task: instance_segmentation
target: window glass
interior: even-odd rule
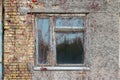
[[[82,32],[80,33],[56,33],[56,47],[57,59],[57,63],[60,64],[78,64],[83,63],[84,57],[83,41],[83,33]]]
[[[59,18],[47,17],[47,16],[43,18],[38,18],[37,21],[37,26],[36,43],[36,47],[37,59],[36,59],[38,64],[48,64],[53,65],[52,62],[55,61],[54,63],[57,64],[83,64],[84,62],[84,31],[79,30],[82,28],[83,30],[84,28],[84,18],[80,17],[57,17]],[[80,29],[77,31],[75,31],[75,30],[79,28]]]
[[[69,18],[64,18],[60,17],[54,20],[57,20],[55,21],[56,23],[55,24],[56,28],[64,28],[62,27],[67,28],[75,28],[84,27],[84,19],[82,18],[75,18],[77,17]]]
[[[38,62],[41,63],[47,63],[47,57],[49,50],[50,36],[50,30],[48,29],[50,29],[49,25],[50,25],[49,19],[46,18],[44,19],[45,18],[41,19],[39,18],[37,21],[37,30],[38,28],[37,32],[38,30],[37,39],[37,46],[38,50],[37,48],[38,58]]]

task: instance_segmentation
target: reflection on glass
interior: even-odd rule
[[[37,46],[38,50],[37,48],[38,52],[38,62],[40,63],[44,63],[44,65],[47,61],[47,58],[49,47],[50,36],[49,23],[49,19],[38,19],[37,21],[37,25],[38,33],[36,39],[37,37]]]
[[[83,41],[83,33],[56,33],[56,47],[57,59],[57,63],[60,64],[79,64],[84,62],[83,59],[84,61],[84,56]]]
[[[70,27],[75,28],[84,27],[84,19],[82,18],[75,18],[77,17],[69,18],[64,18],[60,17],[56,19],[55,24],[56,28],[68,28],[66,27],[70,28],[68,27],[72,28]]]

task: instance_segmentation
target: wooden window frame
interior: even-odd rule
[[[50,56],[50,63],[48,64],[40,64],[37,62],[38,58],[37,57],[38,53],[35,52],[35,65],[34,69],[37,70],[44,67],[48,68],[50,70],[60,70],[58,69],[63,70],[67,70],[67,67],[69,67],[68,70],[75,70],[75,66],[76,68],[76,70],[81,70],[85,69],[86,70],[90,70],[90,68],[84,66],[88,65],[85,63],[87,63],[86,54],[85,48],[86,46],[84,45],[84,63],[82,64],[57,64],[56,61],[56,48],[55,50],[56,46],[55,33],[58,32],[68,32],[66,31],[70,32],[68,31],[73,32],[79,32],[79,33],[83,32],[84,42],[85,45],[86,40],[85,42],[86,27],[86,24],[87,14],[71,14],[67,13],[69,14],[35,14],[34,21],[35,19],[34,24],[35,22],[34,27],[34,32],[35,32],[36,32],[37,26],[37,19],[40,18],[48,18],[50,21],[50,30],[52,30],[52,37],[53,35],[52,40],[52,47],[53,45],[52,50],[53,51],[49,53],[52,53],[52,56]],[[84,18],[84,27],[82,28],[56,28],[54,24],[55,23],[54,18],[55,18],[57,17],[80,17]],[[36,41],[35,39],[35,43],[36,45]],[[36,34],[36,33],[33,33],[35,34]]]

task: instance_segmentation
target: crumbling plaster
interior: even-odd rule
[[[50,80],[60,80],[64,78],[66,78],[63,80],[66,80],[70,78],[70,80],[77,80],[80,76],[80,75],[84,75],[85,78],[89,77],[88,76],[95,79],[95,80],[99,80],[101,77],[105,79],[106,80],[110,80],[110,78],[114,80],[115,78],[117,80],[119,67],[118,68],[119,61],[118,63],[119,56],[118,58],[119,52],[119,44],[118,46],[119,41],[118,37],[119,33],[119,21],[118,23],[119,18],[118,9],[119,9],[117,0],[116,1],[104,0],[98,1],[100,0],[95,0],[95,2],[93,3],[94,0],[83,0],[85,1],[79,0],[70,0],[65,3],[61,5],[55,4],[57,5],[51,5],[52,3],[52,1],[45,2],[46,7],[42,10],[42,9],[37,10],[34,9],[30,12],[37,12],[35,11],[42,12],[77,12],[81,13],[86,12],[90,13],[88,15],[88,34],[89,34],[87,38],[88,42],[88,46],[89,46],[87,51],[88,57],[88,66],[92,69],[89,71],[82,71],[86,73],[84,74],[85,73],[78,74],[81,72],[79,71],[47,71],[43,72],[37,71],[33,71],[33,79],[36,80],[37,80],[38,76],[41,80],[43,79],[43,80],[48,78],[48,80],[52,79]],[[46,77],[44,76],[48,76],[51,78]],[[75,75],[70,75],[73,73]],[[61,78],[59,77],[62,76]]]
[[[119,6],[120,2],[119,0],[38,0],[41,2],[36,3],[36,2],[31,4],[30,0],[27,7],[28,7],[28,10],[26,12],[28,11],[31,14],[25,14],[25,11],[22,10],[24,0],[20,0],[20,3],[18,1],[18,3],[20,7],[18,9],[19,13],[22,15],[17,17],[22,18],[22,17],[31,25],[26,25],[23,27],[21,28],[24,28],[23,31],[24,36],[19,37],[18,40],[19,41],[25,41],[26,43],[24,47],[20,45],[23,45],[23,43],[20,43],[19,48],[20,49],[16,48],[16,52],[16,53],[12,52],[8,52],[11,50],[10,47],[14,47],[12,45],[8,46],[7,39],[11,36],[5,36],[5,41],[6,39],[5,45],[6,43],[6,48],[5,53],[6,51],[5,58],[7,59],[9,53],[13,55],[14,57],[13,53],[15,54],[19,54],[18,56],[16,57],[20,58],[18,57],[22,58],[17,60],[16,61],[24,63],[25,60],[26,62],[29,66],[30,73],[32,73],[32,80],[83,80],[87,79],[94,80],[119,80],[118,77],[119,77],[118,73],[119,69],[118,63],[119,64],[119,38],[119,14],[120,10]],[[32,32],[34,21],[32,24],[31,22],[34,17],[33,18],[35,12],[40,13],[60,13],[58,12],[67,13],[88,13],[87,16],[87,34],[86,38],[87,42],[87,57],[88,59],[87,66],[90,67],[90,71],[42,71],[38,70],[38,71],[33,70],[34,64],[34,59],[33,61],[28,59],[28,57],[34,57],[35,52],[33,51],[34,47],[34,43],[33,40],[34,38],[31,32]],[[24,60],[22,57],[23,52],[24,54],[24,52],[30,56],[24,55]],[[9,34],[10,30],[6,31],[5,30],[5,35]],[[27,37],[30,36],[29,41],[27,41]],[[5,64],[9,64],[6,60],[5,63]],[[18,49],[22,54],[21,54],[17,51]],[[27,50],[30,48],[32,51]],[[21,40],[24,38],[26,40]],[[29,44],[31,46],[26,46]],[[7,25],[7,22],[4,23]],[[7,26],[4,27],[7,29]],[[16,46],[18,43],[15,44],[15,45]],[[25,50],[23,49],[25,46]],[[33,15],[32,16],[32,17],[29,16]],[[28,17],[29,19],[29,20],[27,19]]]

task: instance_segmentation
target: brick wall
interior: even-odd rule
[[[9,0],[5,0],[5,5],[4,3],[5,7],[5,23],[4,30],[5,28],[4,34],[5,32],[4,39],[4,80],[31,80],[31,74],[28,69],[28,66],[27,66],[29,62],[33,62],[34,61],[33,58],[34,45],[33,42],[33,35],[31,22],[26,20],[28,18],[32,18],[32,16],[26,15],[21,15],[18,11],[17,7],[16,2],[13,3]],[[28,23],[30,24],[27,24]]]

